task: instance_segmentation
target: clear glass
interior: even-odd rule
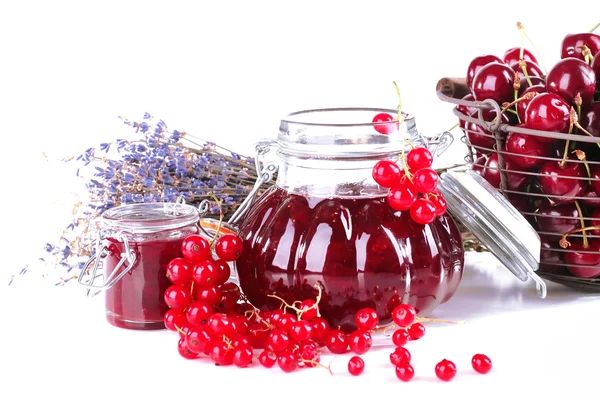
[[[459,231],[451,216],[445,215],[427,225],[416,224],[407,213],[397,212],[390,208],[386,199],[387,189],[379,187],[372,178],[371,169],[380,159],[397,159],[399,154],[410,147],[404,139],[408,139],[416,146],[423,142],[412,119],[406,119],[393,134],[380,134],[371,122],[374,115],[384,112],[394,115],[393,111],[376,109],[326,109],[294,113],[282,121],[276,142],[279,167],[277,182],[254,203],[240,221],[239,234],[244,242],[243,254],[236,262],[240,286],[251,303],[258,307],[279,308],[281,303],[268,295],[274,292],[288,302],[316,297],[318,283],[323,291],[319,312],[331,325],[349,331],[355,329],[354,314],[359,308],[370,307],[378,312],[381,324],[390,323],[392,309],[400,303],[410,303],[424,316],[454,294],[462,275],[464,252]]]
[[[186,236],[199,232],[198,222],[199,218],[198,210],[192,206],[174,203],[125,204],[108,210],[101,216],[103,244],[107,251],[103,264],[105,277],[109,277],[118,266],[126,249],[124,239],[128,242],[129,248],[136,256],[135,262],[128,273],[105,291],[105,307],[107,321],[115,326],[129,329],[152,330],[165,328],[163,317],[168,308],[164,300],[164,293],[170,284],[166,276],[166,267],[171,260],[181,256],[181,243]],[[126,262],[118,270],[130,267]]]

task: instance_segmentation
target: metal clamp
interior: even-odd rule
[[[255,165],[258,177],[253,188],[228,221],[229,224],[236,224],[239,220],[248,210],[254,201],[261,186],[265,183],[271,181],[278,169],[278,165],[276,163],[264,160],[264,155],[268,153],[273,145],[275,141],[261,141],[256,144],[255,149]]]
[[[100,291],[108,289],[113,286],[134,267],[137,257],[135,253],[130,249],[128,240],[124,233],[120,233],[117,238],[119,241],[123,242],[125,250],[121,255],[121,259],[107,278],[100,285],[94,284],[95,280],[104,274],[104,272],[99,273],[100,264],[101,260],[107,257],[110,252],[107,247],[102,245],[102,241],[106,238],[103,232],[100,231],[97,238],[96,247],[96,251],[84,265],[78,277],[78,282],[82,285],[88,287],[87,295],[90,296],[90,290],[93,289],[99,290],[92,295],[97,295]],[[85,276],[93,261],[93,268],[89,279],[85,280]],[[127,261],[128,265],[124,268],[123,267]]]
[[[427,142],[425,146],[429,149],[433,156],[439,156],[445,152],[452,144],[454,140],[454,137],[450,131],[445,131],[433,137],[426,137]]]

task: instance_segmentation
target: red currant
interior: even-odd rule
[[[438,363],[435,368],[435,373],[437,377],[441,380],[446,381],[450,381],[455,377],[457,370],[455,365],[451,360],[444,359]]]
[[[348,362],[348,370],[351,375],[356,376],[360,375],[364,370],[365,365],[363,360],[361,357],[357,356],[353,356]]]
[[[483,354],[475,354],[472,358],[471,362],[473,367],[475,371],[479,373],[484,374],[488,373],[491,369],[492,367],[492,363],[490,358]]]
[[[198,354],[202,353],[206,353],[211,343],[212,339],[209,332],[207,328],[199,327],[193,327],[188,330],[185,337],[186,345],[190,351]]]
[[[291,314],[289,313],[285,313],[281,315],[276,324],[277,326],[286,332],[287,332],[291,331],[293,323],[294,323],[298,320]]]
[[[392,314],[392,318],[395,324],[401,327],[407,327],[411,325],[415,322],[416,316],[417,314],[415,308],[408,304],[400,304],[393,309]]]
[[[309,321],[303,320],[299,320],[292,323],[291,328],[289,332],[290,338],[294,341],[299,343],[300,342],[309,340],[311,338],[312,330],[312,326]]]
[[[262,323],[255,323],[250,325],[249,330],[249,339],[253,348],[258,349],[262,349],[266,347],[269,332],[266,326]]]
[[[164,297],[165,302],[170,308],[174,308],[183,310],[187,307],[191,299],[191,294],[187,289],[180,285],[172,285],[165,290]]]
[[[216,340],[218,341],[213,341],[209,347],[209,355],[212,360],[218,365],[225,366],[233,364],[234,355],[234,351],[232,347],[226,342],[222,340]]]
[[[330,330],[330,326],[326,320],[320,317],[317,317],[310,320],[312,326],[311,337],[312,340],[318,343],[324,344],[326,340],[328,334]]]
[[[422,198],[415,201],[410,208],[410,215],[412,219],[416,222],[420,224],[427,224],[431,223],[435,219],[437,214],[435,205],[431,200]]]
[[[422,193],[428,193],[433,191],[436,189],[439,177],[436,171],[430,168],[423,168],[415,172],[413,179],[413,182],[416,190]]]
[[[413,171],[417,171],[424,168],[430,168],[433,162],[433,157],[431,153],[427,148],[421,147],[416,147],[411,149],[406,156],[406,162],[409,168]]]
[[[193,326],[197,326],[206,325],[211,315],[215,312],[213,306],[202,300],[198,300],[189,304],[189,305],[186,311],[186,317],[188,322]]]
[[[235,347],[233,353],[233,363],[237,366],[243,368],[248,366],[252,362],[253,352],[251,347],[247,345],[243,345]]]
[[[200,286],[194,286],[193,291],[193,295],[194,299],[199,300],[204,300],[207,304],[211,305],[215,305],[222,300],[222,294],[221,289],[217,286],[213,285],[205,288],[201,288]]]
[[[407,382],[413,379],[414,375],[414,369],[411,364],[405,363],[407,364],[402,364],[396,365],[395,369],[396,375],[399,379],[405,382]]]
[[[271,331],[268,335],[267,344],[271,347],[273,351],[278,352],[286,349],[290,343],[288,334],[281,329],[277,328]]]
[[[231,322],[231,318],[223,314],[219,313],[215,313],[208,319],[207,327],[212,335],[217,336],[223,336],[221,335],[229,336],[232,334],[234,334]]]
[[[372,338],[369,332],[361,329],[358,329],[351,333],[347,338],[347,340],[350,350],[357,354],[361,355],[367,352],[371,348],[372,344]]]
[[[394,162],[390,160],[382,160],[377,162],[373,168],[372,173],[373,178],[377,184],[384,188],[390,188],[398,184],[400,180],[402,174],[400,169],[398,165]]]
[[[417,195],[416,191],[412,185],[405,185],[407,184],[394,187],[390,188],[388,192],[387,199],[388,204],[395,210],[400,211],[406,211],[410,209],[417,200]]]
[[[203,237],[197,234],[193,234],[188,236],[183,240],[182,245],[182,254],[184,258],[194,263],[204,260],[209,259],[211,255],[210,243]]]
[[[198,354],[191,351],[187,346],[185,342],[185,338],[180,338],[178,342],[178,351],[181,356],[187,359],[196,359],[200,356]]]
[[[395,125],[390,122],[394,121],[394,117],[387,113],[379,113],[373,117],[372,121],[374,125],[375,130],[381,134],[387,135],[396,131]]]
[[[221,285],[225,284],[230,277],[231,269],[229,265],[226,261],[219,259],[214,261],[217,268],[217,273],[215,279],[214,285]]]
[[[186,314],[182,310],[178,309],[168,309],[164,316],[164,323],[166,328],[172,331],[178,331],[177,328],[182,326],[187,323]]]
[[[270,368],[274,366],[277,361],[277,355],[274,353],[270,351],[263,351],[259,354],[258,358],[259,362],[263,367]]]
[[[333,329],[335,330],[330,330],[327,334],[325,338],[325,344],[329,350],[333,353],[338,354],[342,354],[348,351],[348,343],[346,335],[344,332],[338,329]]]
[[[396,349],[391,353],[390,354],[390,361],[393,365],[397,366],[401,364],[407,364],[411,362],[411,355],[409,351],[404,347],[396,347]]]
[[[403,346],[407,344],[410,338],[409,334],[407,330],[403,328],[402,328],[395,330],[392,336],[392,340],[394,344],[398,347],[399,347]]]
[[[173,258],[168,264],[166,268],[166,275],[169,280],[174,284],[184,285],[190,281],[192,277],[192,267],[189,261],[184,258]]]
[[[430,198],[435,207],[436,213],[436,217],[439,217],[443,215],[447,210],[447,203],[444,197],[440,194]]]
[[[425,326],[421,323],[417,322],[417,323],[412,324],[407,330],[411,340],[416,340],[422,338],[425,334]]]
[[[277,360],[278,365],[280,369],[287,373],[291,372],[297,369],[298,365],[297,361],[297,357],[291,352],[286,350],[282,350],[278,355]]]
[[[305,320],[310,320],[318,316],[318,306],[314,300],[309,299],[302,301],[298,309],[300,309],[299,318]]]
[[[192,278],[195,284],[201,288],[204,288],[216,284],[218,274],[220,270],[215,262],[207,259],[199,262],[194,265],[193,270]]]
[[[215,246],[215,252],[219,258],[225,261],[234,261],[241,255],[242,251],[242,241],[237,235],[233,234],[226,234],[217,239]]]
[[[300,355],[302,359],[307,360],[315,360],[319,357],[318,348],[317,344],[313,341],[309,340],[308,341],[304,341],[299,344],[298,349]]]
[[[220,286],[221,288],[222,298],[219,304],[220,307],[226,309],[234,309],[241,297],[241,291],[238,285],[232,282],[228,282]]]
[[[355,317],[355,322],[358,328],[369,331],[375,329],[379,322],[379,318],[376,311],[371,308],[361,308],[356,312]]]

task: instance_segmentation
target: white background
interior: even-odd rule
[[[401,86],[405,110],[416,116],[419,129],[430,136],[451,127],[456,121],[450,108],[436,97],[435,84],[443,76],[464,76],[470,59],[484,53],[500,55],[508,48],[520,45],[516,22],[521,21],[539,49],[547,68],[559,59],[561,38],[568,33],[589,30],[600,19],[600,6],[596,0],[551,4],[547,2],[419,1],[297,1],[45,1],[11,0],[0,3],[0,97],[2,228],[0,279],[4,280],[40,255],[43,244],[55,240],[70,219],[75,166],[58,162],[59,158],[75,155],[94,145],[134,133],[116,118],[119,114],[138,120],[145,111],[165,120],[171,128],[184,130],[249,155],[256,139],[275,136],[279,119],[288,112],[308,108],[332,106],[396,107],[397,101],[393,80]],[[497,380],[478,382],[504,386],[513,385],[519,375],[525,377],[548,365],[514,352],[508,353],[520,367],[517,375],[500,373]],[[31,328],[32,321],[18,312],[19,321],[1,321],[5,331]],[[12,287],[15,293],[26,294],[28,280],[35,281],[43,272],[32,270]],[[61,302],[55,318],[47,315],[42,325],[63,324],[71,315],[59,314],[69,305]],[[561,352],[569,330],[561,329],[556,341],[547,342],[547,352]],[[517,348],[522,334],[519,328],[492,339],[495,343],[508,340]],[[24,341],[15,353],[35,363],[35,346]],[[501,289],[489,311],[524,308],[521,301],[502,307]],[[445,157],[459,161],[464,155],[456,133],[457,145]],[[444,308],[455,317],[469,305],[468,296],[453,311],[451,302]],[[567,323],[572,310],[563,308],[558,324]],[[555,369],[570,370],[570,366],[557,366],[548,377],[560,377]],[[519,316],[519,325],[540,315]],[[61,352],[41,355],[61,360]],[[381,387],[373,373],[370,387]],[[515,287],[517,300],[522,300],[521,287]],[[48,385],[60,375],[54,374],[44,382]],[[500,327],[497,321],[491,325],[484,322],[481,327]],[[486,303],[486,297],[479,292],[478,302]],[[481,288],[494,288],[492,279]],[[9,289],[0,282],[0,295]],[[582,365],[583,359],[568,363]],[[28,372],[25,361],[21,372]],[[53,365],[46,359],[42,366]],[[503,369],[516,368],[508,363]]]

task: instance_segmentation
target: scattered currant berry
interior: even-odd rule
[[[335,330],[330,330],[327,334],[325,338],[325,343],[328,349],[333,353],[338,354],[342,354],[348,351],[348,342],[346,334],[342,331],[338,329],[333,329]]]
[[[242,251],[242,241],[237,235],[233,234],[226,234],[217,239],[215,246],[215,252],[219,258],[225,261],[234,261],[241,255]]]
[[[268,368],[272,368],[277,362],[277,356],[274,352],[265,350],[260,353],[258,359],[260,364],[265,367]]]
[[[374,330],[379,322],[379,318],[377,313],[374,309],[370,308],[362,308],[357,311],[355,315],[355,322],[358,328],[369,331]]]
[[[408,327],[412,325],[415,321],[417,314],[416,310],[411,305],[407,304],[400,304],[393,309],[392,314],[392,318],[395,324],[401,327]]]
[[[431,167],[433,161],[433,157],[431,153],[427,148],[423,147],[415,147],[408,152],[406,156],[406,162],[409,168],[413,171],[418,171],[418,170]]]
[[[396,347],[394,351],[390,354],[390,361],[393,365],[397,366],[401,364],[407,364],[411,362],[411,355],[409,351],[404,347],[400,346],[401,347]]]
[[[413,179],[413,182],[416,190],[422,193],[428,193],[434,191],[437,187],[439,177],[436,171],[430,168],[423,168],[415,172]]]
[[[396,330],[395,330],[392,336],[392,340],[394,344],[398,347],[399,347],[403,346],[407,344],[410,338],[408,331],[404,328],[400,328]]]
[[[413,205],[417,200],[417,193],[414,187],[410,184],[404,184],[399,186],[390,188],[388,192],[387,199],[388,204],[395,210],[400,211],[405,211],[410,210]]]
[[[180,285],[172,285],[165,290],[164,297],[165,302],[169,308],[173,308],[182,310],[187,307],[191,299],[190,293],[187,289]]]
[[[414,369],[411,364],[406,363],[402,364],[396,365],[395,369],[396,375],[401,381],[407,382],[413,379],[414,375]]]
[[[451,360],[444,359],[438,363],[435,368],[435,373],[437,377],[441,380],[445,381],[449,381],[453,379],[456,375],[457,369],[455,365]]]
[[[365,365],[363,360],[361,357],[357,356],[353,356],[348,362],[348,370],[351,375],[356,376],[360,375],[364,370]]]
[[[189,261],[184,258],[173,258],[168,264],[166,268],[166,275],[173,285],[174,284],[185,285],[191,280],[192,276],[192,266]]]
[[[374,165],[372,172],[372,176],[377,184],[384,188],[390,188],[398,184],[402,175],[400,168],[396,163],[390,160],[380,160]]]
[[[484,374],[488,373],[491,369],[492,367],[492,363],[490,358],[483,354],[475,354],[472,358],[471,362],[473,367],[475,371],[479,373]]]
[[[387,113],[379,113],[373,117],[372,121],[374,125],[375,130],[381,134],[386,135],[395,132],[396,129],[392,121],[394,121],[394,117]],[[383,124],[387,122],[389,124]]]
[[[183,240],[182,245],[182,254],[184,258],[192,262],[198,262],[204,260],[209,259],[211,255],[211,251],[210,244],[207,239],[197,234],[193,234],[188,236]]]
[[[436,208],[434,204],[431,200],[423,198],[415,200],[410,209],[410,215],[412,219],[416,222],[420,224],[428,224],[432,222],[437,216]]]
[[[297,358],[291,351],[283,350],[278,354],[277,358],[277,362],[280,369],[287,373],[294,371],[298,368]]]
[[[359,329],[351,333],[347,338],[348,345],[351,351],[357,354],[361,355],[367,352],[371,348],[372,344],[372,339],[371,334],[367,331]]]
[[[422,323],[418,322],[409,326],[407,330],[411,340],[416,340],[422,338],[425,334],[425,327]]]

